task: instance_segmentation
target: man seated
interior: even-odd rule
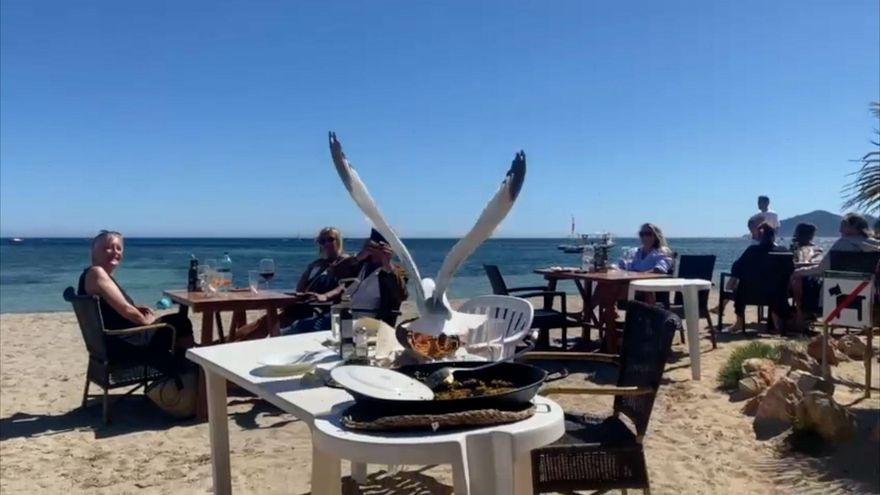
[[[732,265],[730,277],[726,289],[734,292],[734,302],[736,321],[732,326],[728,327],[725,331],[742,331],[745,327],[745,302],[741,281],[746,278],[754,279],[758,273],[765,277],[771,274],[761,273],[767,269],[766,260],[769,253],[784,251],[775,244],[775,230],[768,222],[761,222],[753,231],[753,241],[758,242],[749,246]],[[781,290],[773,293],[774,301],[769,309],[771,317],[777,328],[782,329],[789,316],[789,310],[787,290],[783,282]],[[790,273],[784,273],[783,281],[787,281]]]
[[[360,253],[354,258],[359,266],[356,279],[349,286],[341,285],[326,295],[329,301],[344,293],[350,297],[352,312],[355,318],[366,316],[374,317],[393,325],[396,319],[396,313],[407,296],[406,284],[407,280],[405,273],[401,268],[392,262],[393,252],[387,242],[377,231],[373,230]],[[286,335],[330,329],[330,314],[323,314],[298,320],[281,332]]]

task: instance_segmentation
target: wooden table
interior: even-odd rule
[[[650,272],[637,272],[618,270],[612,270],[600,272],[561,271],[546,269],[538,269],[533,272],[542,276],[548,281],[548,291],[555,291],[559,280],[570,280],[574,282],[583,299],[583,321],[587,324],[594,326],[604,333],[604,351],[611,353],[618,353],[619,346],[616,329],[616,321],[618,317],[616,306],[619,299],[626,297],[629,283],[631,281],[671,277],[670,275]],[[592,311],[593,283],[608,289],[600,291],[601,298],[598,302],[599,312],[598,319]]]
[[[164,294],[181,306],[181,311],[186,312],[188,308],[197,313],[203,313],[200,341],[200,345],[208,345],[214,342],[214,323],[216,318],[221,333],[219,314],[224,311],[229,311],[233,313],[230,328],[230,340],[234,340],[236,329],[247,323],[246,316],[246,310],[265,310],[271,336],[278,336],[280,332],[278,316],[278,309],[299,301],[296,297],[291,295],[272,291],[260,291],[255,293],[248,290],[209,294],[205,292],[189,292],[185,290],[165,290]]]

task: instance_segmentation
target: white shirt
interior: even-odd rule
[[[381,303],[381,293],[379,283],[378,275],[381,269],[377,268],[368,275],[364,276],[365,270],[363,267],[358,278],[359,280],[349,287],[347,292],[351,298],[351,308],[356,309],[374,310],[378,309]]]
[[[765,212],[758,211],[760,212],[756,213],[764,217],[764,221],[776,230],[778,230],[780,225],[778,218],[778,214],[774,211],[769,209]]]

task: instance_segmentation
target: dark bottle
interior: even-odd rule
[[[187,290],[190,292],[195,292],[200,290],[198,279],[198,261],[194,254],[192,256],[190,262],[188,273],[188,277]]]

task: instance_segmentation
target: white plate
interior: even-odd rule
[[[332,379],[347,389],[371,398],[390,400],[433,400],[434,394],[430,388],[421,382],[399,372],[383,368],[367,366],[346,365],[335,368],[330,372]]]

